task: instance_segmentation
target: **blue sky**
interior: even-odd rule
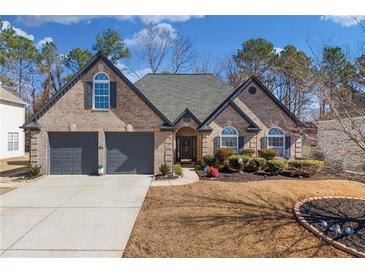
[[[232,16],[160,16],[156,17],[144,16],[137,17],[125,16],[104,17],[90,16],[85,17],[79,16],[2,16],[1,18],[17,29],[18,32],[33,39],[36,44],[46,38],[54,40],[63,54],[75,47],[91,48],[97,33],[107,28],[113,28],[119,32],[123,38],[127,40],[133,57],[122,62],[135,71],[147,71],[147,65],[139,59],[138,49],[133,42],[133,35],[144,29],[148,22],[153,22],[187,37],[193,41],[196,52],[207,54],[218,59],[231,54],[241,47],[242,42],[248,39],[262,37],[272,42],[276,48],[281,48],[288,44],[292,44],[309,55],[311,54],[308,44],[308,39],[315,48],[319,48],[323,42],[330,45],[335,45],[343,47],[352,54],[359,54],[364,44],[364,33],[352,17],[340,16]],[[359,16],[358,19],[364,20],[365,16]]]

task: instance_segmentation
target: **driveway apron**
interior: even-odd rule
[[[0,240],[1,257],[120,257],[126,245],[134,224],[151,182],[151,176],[137,175],[108,175],[99,177],[95,176],[69,176],[49,176],[31,184],[6,193],[0,196],[1,213],[0,218]]]

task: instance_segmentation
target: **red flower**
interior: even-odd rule
[[[217,177],[219,176],[219,172],[218,168],[213,167],[209,167],[208,171],[208,175],[212,177]]]

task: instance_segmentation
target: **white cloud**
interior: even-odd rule
[[[172,22],[184,22],[189,20],[193,18],[201,18],[205,16],[198,16],[180,15],[171,16],[161,15],[154,15],[152,16],[139,16],[140,20],[145,23],[148,24],[150,23],[155,24],[165,21]]]
[[[7,28],[12,27],[16,34],[20,36],[24,37],[33,41],[34,40],[34,36],[30,34],[29,34],[23,30],[19,28],[17,28],[13,26],[7,21],[3,21],[3,25],[2,29],[6,29]]]
[[[126,64],[122,63],[119,61],[116,65],[121,72],[133,83],[134,83],[138,80],[144,76],[149,73],[151,73],[151,69],[150,68],[146,68],[138,70],[131,70]]]
[[[36,46],[37,46],[38,49],[42,48],[43,45],[48,42],[52,42],[54,41],[53,38],[49,37],[46,37],[44,38],[38,42]]]
[[[157,39],[163,39],[167,32],[171,37],[174,40],[177,36],[177,31],[171,24],[165,23],[160,23],[158,24],[153,26],[153,30],[158,32],[157,33]],[[145,28],[140,31],[133,34],[132,38],[129,38],[125,39],[126,44],[128,47],[132,47],[137,46],[138,42],[138,38],[142,35],[146,34],[147,30],[146,28]]]
[[[26,16],[18,16],[16,20],[19,22],[28,26],[37,26],[42,24],[51,22],[60,24],[65,25],[76,24],[82,22],[84,22],[88,24],[93,19],[104,17],[109,17],[114,18],[118,20],[130,20],[134,17],[132,16],[104,16],[94,15],[90,16],[66,15],[54,15],[48,16],[50,15],[44,16],[43,15],[39,16],[28,15]]]
[[[280,54],[284,49],[279,47],[274,47],[274,50],[276,54]]]
[[[321,16],[321,20],[328,21],[334,21],[332,22],[342,25],[340,26],[349,27],[355,25],[359,24],[358,23],[355,19],[354,17],[359,21],[365,20],[365,16],[348,16],[339,15],[337,16],[332,15],[328,16]]]
[[[16,20],[19,22],[28,26],[35,26],[50,22],[61,24],[65,25],[76,24],[81,22],[90,23],[92,19],[101,18],[113,18],[120,21],[130,20],[134,20],[135,18],[139,18],[143,23],[147,24],[151,23],[155,24],[159,23],[163,21],[174,22],[182,22],[187,21],[193,18],[200,18],[204,16],[178,16],[180,15],[172,16],[125,16],[121,15],[115,16],[67,16],[60,15],[54,16],[56,15],[50,16],[35,16],[31,15],[29,16],[18,16]]]

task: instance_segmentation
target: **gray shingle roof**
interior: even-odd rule
[[[27,103],[12,93],[8,91],[1,87],[0,88],[0,100],[6,101],[9,102],[18,104],[23,105],[25,106]]]
[[[179,116],[187,108],[202,122],[232,93],[234,89],[212,74],[148,74],[136,82],[135,86],[173,123]]]

